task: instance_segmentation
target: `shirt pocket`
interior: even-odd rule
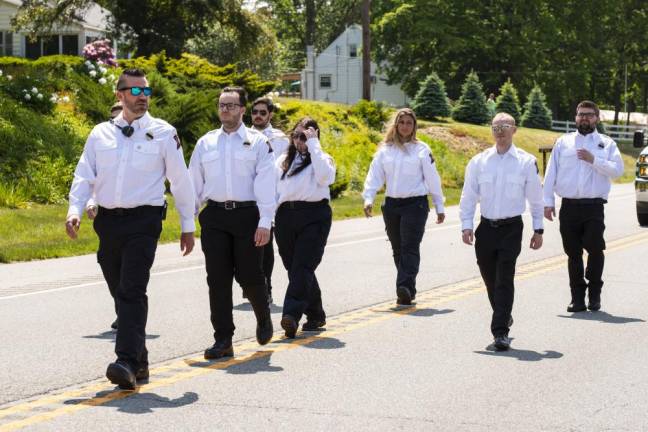
[[[578,161],[576,152],[576,148],[570,148],[568,149],[562,149],[559,159],[559,165],[562,167],[574,167]]]
[[[394,173],[395,165],[395,158],[393,157],[386,156],[382,158],[382,167],[386,174],[391,175]]]
[[[256,162],[256,154],[251,151],[239,151],[234,153],[234,157],[235,173],[240,176],[250,176],[254,174]]]
[[[493,175],[486,173],[482,173],[478,175],[479,192],[480,196],[484,197],[489,198],[493,197],[494,193],[494,180]]]
[[[505,197],[512,199],[518,199],[523,197],[524,192],[525,178],[522,176],[514,174],[507,174],[506,177],[506,192]]]
[[[402,174],[410,177],[420,175],[420,160],[417,158],[407,158],[403,159],[401,169]]]
[[[110,144],[100,144],[95,147],[95,152],[96,164],[97,168],[104,168],[111,167],[117,164],[119,158],[119,154],[116,142]]]
[[[214,178],[218,172],[220,160],[220,152],[217,150],[204,153],[201,158],[201,163],[205,177],[206,179]]]
[[[132,161],[132,166],[136,169],[142,171],[151,172],[159,168],[161,159],[159,146],[154,143],[135,143],[133,150]]]

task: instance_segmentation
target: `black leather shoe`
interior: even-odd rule
[[[257,341],[260,345],[264,345],[270,342],[272,338],[273,332],[273,327],[272,320],[270,316],[266,318],[257,323],[256,334]]]
[[[510,339],[508,336],[502,335],[500,336],[496,336],[494,340],[494,346],[497,351],[505,351],[509,350],[510,346]]]
[[[601,309],[601,305],[600,300],[596,302],[589,301],[587,308],[591,311],[598,311]]]
[[[326,320],[312,320],[308,319],[302,326],[302,331],[319,331],[324,330],[323,328],[326,324]]]
[[[280,325],[284,329],[286,337],[291,338],[295,338],[296,333],[298,328],[298,324],[292,316],[288,315],[283,315]]]
[[[587,306],[586,308],[585,304],[575,303],[571,302],[567,308],[567,312],[580,312],[585,311],[587,310]]]
[[[148,380],[150,375],[148,366],[144,366],[146,367],[140,367],[137,371],[135,375],[136,379],[136,381],[147,380]]]
[[[207,360],[217,359],[225,357],[232,357],[234,354],[232,345],[231,340],[217,340],[212,347],[205,350],[204,354],[204,358]]]
[[[397,304],[400,305],[411,305],[412,298],[412,294],[408,287],[402,286],[398,286],[397,289]]]
[[[119,360],[109,365],[106,372],[106,376],[110,381],[112,383],[118,385],[122,389],[131,390],[135,389],[136,383],[136,376],[132,369],[127,363]]]
[[[116,330],[118,329],[118,319],[115,319],[113,323],[111,325],[111,329]]]

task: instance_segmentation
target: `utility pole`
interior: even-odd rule
[[[317,100],[317,78],[315,68],[315,45],[316,17],[316,13],[315,0],[306,0],[305,5],[306,21],[305,32],[305,37],[307,60],[307,69],[310,69],[312,78],[311,82],[312,86],[312,99]]]
[[[362,0],[362,10],[361,12],[363,48],[362,69],[362,98],[368,101],[371,101],[371,70],[370,47],[371,40],[370,29],[370,12],[371,0]]]

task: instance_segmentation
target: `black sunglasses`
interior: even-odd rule
[[[136,96],[140,96],[143,92],[144,96],[148,97],[152,95],[152,88],[150,87],[124,87],[117,90],[121,91],[130,90],[131,95]]]
[[[251,112],[253,115],[257,115],[257,114],[262,116],[266,116],[268,113],[268,111],[264,110],[262,110],[252,109]]]

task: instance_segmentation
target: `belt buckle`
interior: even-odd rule
[[[235,202],[233,201],[225,201],[224,204],[224,209],[227,210],[232,210],[236,208]]]

